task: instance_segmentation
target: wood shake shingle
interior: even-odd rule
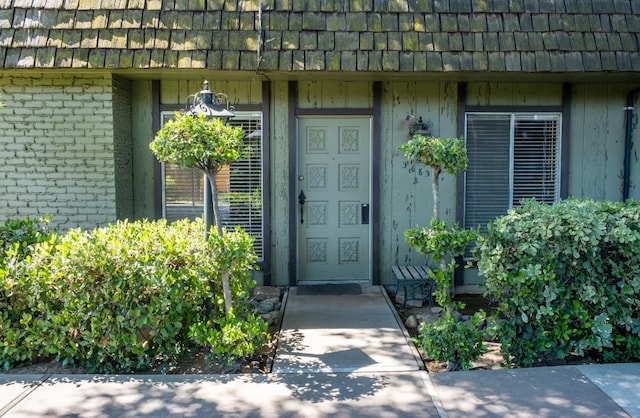
[[[141,68],[205,68],[235,71],[287,72],[294,71],[373,72],[558,72],[640,71],[640,2],[636,0],[310,0],[67,0],[0,0],[0,62],[4,69],[31,68],[98,68],[127,70]]]

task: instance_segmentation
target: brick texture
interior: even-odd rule
[[[113,88],[110,78],[66,75],[32,78],[21,75],[17,77],[0,77],[0,96],[4,105],[0,110],[0,129],[3,133],[3,146],[0,150],[0,206],[0,222],[16,217],[52,215],[52,226],[63,230],[76,227],[91,228],[117,220],[114,145],[114,131],[112,100]],[[127,139],[118,139],[119,144],[125,143]],[[122,164],[123,157],[117,163]]]

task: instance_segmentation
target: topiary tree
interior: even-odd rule
[[[440,219],[439,210],[440,201],[439,190],[439,178],[443,171],[453,175],[465,171],[469,165],[464,140],[460,138],[446,138],[428,137],[417,134],[399,148],[408,159],[417,161],[431,168],[432,178],[433,208],[433,217],[428,228],[414,227],[405,231],[405,237],[409,245],[417,251],[427,255],[439,264],[439,270],[429,272],[437,284],[435,292],[436,300],[444,309],[442,318],[431,324],[423,324],[416,340],[417,344],[433,359],[447,362],[449,371],[469,368],[474,360],[486,351],[482,336],[477,327],[484,318],[484,312],[479,312],[471,318],[471,328],[457,321],[453,311],[464,308],[464,304],[454,302],[448,290],[451,275],[457,266],[454,258],[463,254],[465,248],[476,236],[476,231],[463,229],[457,223],[449,227]],[[447,265],[447,257],[454,259]]]
[[[414,227],[405,231],[405,236],[409,244],[419,252],[426,254],[439,263],[440,269],[446,272],[446,257],[460,255],[468,243],[475,238],[469,231],[462,229],[456,224],[449,228],[440,220],[439,209],[440,204],[439,187],[439,178],[443,171],[453,175],[465,171],[468,166],[468,161],[465,144],[462,138],[448,138],[428,137],[417,134],[399,148],[409,160],[417,161],[431,168],[433,203],[433,216],[429,228]]]
[[[432,176],[433,210],[434,218],[439,220],[439,177],[443,170],[450,174],[455,174],[465,171],[468,166],[468,161],[465,144],[462,138],[446,138],[428,137],[418,134],[404,144],[399,148],[405,155],[408,159],[420,162],[426,166],[431,168]]]
[[[240,148],[245,132],[239,127],[234,127],[224,122],[219,118],[210,118],[202,114],[193,115],[176,112],[175,118],[167,122],[157,133],[155,138],[150,144],[151,149],[161,162],[167,162],[177,164],[185,168],[194,168],[202,171],[205,175],[210,188],[213,202],[214,222],[219,237],[223,237],[223,231],[218,201],[218,191],[215,178],[223,166],[231,164],[241,158]],[[228,314],[232,307],[231,291],[229,281],[229,273],[225,272],[222,276],[223,291],[225,302],[225,309]],[[205,225],[205,240],[209,239],[211,225]]]
[[[236,161],[241,158],[240,149],[245,132],[239,127],[234,127],[224,122],[219,118],[210,118],[202,114],[192,115],[176,112],[175,118],[169,121],[158,131],[154,140],[149,146],[161,162],[167,162],[177,164],[184,168],[194,168],[202,171],[206,176],[212,193],[214,216],[214,222],[219,235],[222,235],[222,226],[218,203],[218,192],[215,177],[222,168]]]

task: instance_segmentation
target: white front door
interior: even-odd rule
[[[298,160],[297,197],[299,201],[297,214],[298,238],[299,281],[353,281],[370,280],[370,173],[371,117],[300,117],[298,121]]]

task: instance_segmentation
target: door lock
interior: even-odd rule
[[[370,215],[369,208],[369,204],[364,202],[361,206],[361,223],[364,224],[369,224],[369,219]]]

